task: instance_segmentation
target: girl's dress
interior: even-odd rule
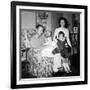
[[[63,41],[62,41],[58,39],[57,40],[57,45],[58,47],[53,50],[53,54],[55,54],[60,53],[62,57],[67,58],[69,57],[70,53],[70,47],[67,45],[65,44],[67,44],[66,39]]]

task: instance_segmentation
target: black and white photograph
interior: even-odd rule
[[[21,56],[20,54],[21,62],[21,78],[32,78],[53,77],[72,76],[79,76],[80,74],[80,13],[74,12],[64,12],[66,11],[60,12],[43,11],[27,10],[21,10],[20,13],[21,20],[20,24],[21,31],[20,35],[21,41],[21,50],[20,48]]]
[[[79,84],[83,84],[83,82],[86,83],[86,74],[84,73],[87,73],[85,68],[86,68],[85,53],[86,52],[85,47],[86,47],[85,42],[85,28],[87,32],[87,30],[85,25],[86,19],[85,20],[86,10],[86,6],[82,6],[80,7],[76,5],[76,9],[73,5],[73,8],[68,5],[67,4],[65,9],[64,6],[66,5],[53,4],[52,3],[50,8],[49,4],[37,4],[31,3],[27,4],[21,3],[16,2],[16,5],[15,2],[12,5],[13,9],[12,9],[13,14],[12,15],[14,21],[11,22],[16,22],[16,25],[11,27],[14,29],[13,32],[14,37],[13,39],[17,40],[12,44],[16,44],[15,49],[14,49],[16,53],[16,61],[12,61],[14,62],[12,63],[17,65],[14,68],[16,67],[15,71],[16,75],[16,85],[21,85],[21,87],[23,87],[22,85],[39,84],[52,83],[51,87],[54,83],[59,83],[58,85],[63,82],[69,83],[72,82],[76,82]],[[13,15],[17,14],[16,15],[16,16]],[[14,79],[14,74],[13,77]]]

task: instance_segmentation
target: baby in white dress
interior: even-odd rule
[[[51,37],[48,37],[46,43],[44,45],[42,52],[42,57],[53,57],[53,53],[52,52],[55,47],[56,47],[56,43],[53,41],[52,41]]]

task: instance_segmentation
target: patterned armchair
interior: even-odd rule
[[[22,61],[25,60],[28,62],[29,62],[28,67],[29,68],[25,70],[29,70],[27,72],[31,75],[39,78],[40,77],[48,77],[52,76],[53,68],[53,58],[51,57],[42,57],[38,58],[39,54],[40,54],[38,50],[36,51],[30,47],[30,40],[35,33],[36,33],[35,30],[30,30],[32,31],[27,30],[23,30],[22,35],[21,46],[21,50],[22,56],[21,57]],[[25,52],[22,51],[25,50]]]

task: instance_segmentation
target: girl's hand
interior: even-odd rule
[[[68,47],[68,45],[69,44],[65,43],[65,46]]]

